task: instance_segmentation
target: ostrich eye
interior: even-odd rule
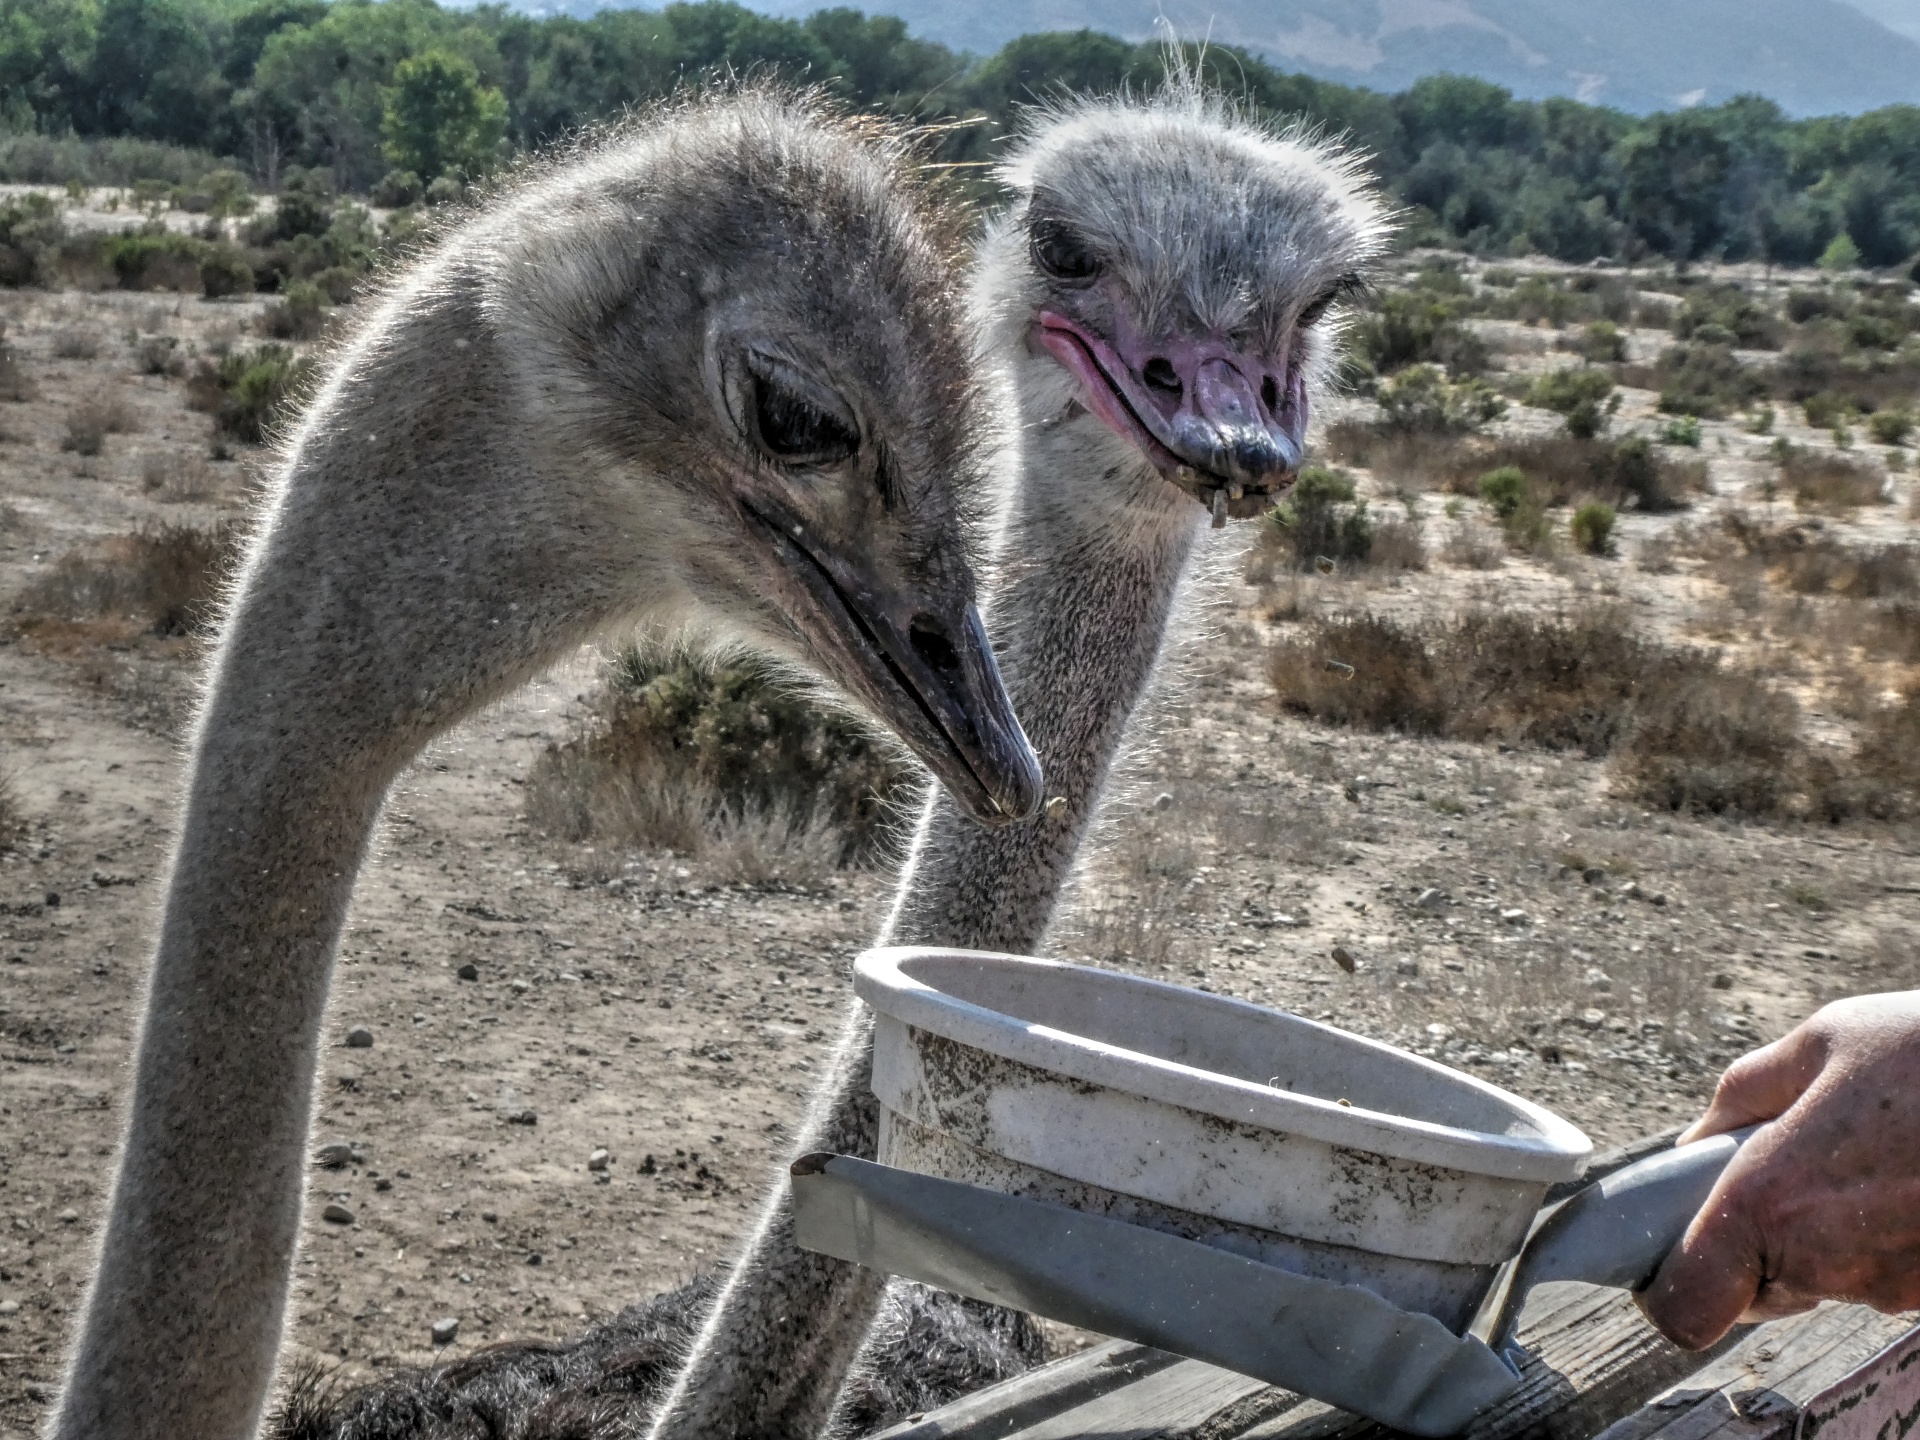
[[[1057,221],[1039,221],[1032,227],[1030,249],[1034,263],[1044,273],[1055,279],[1070,281],[1085,281],[1093,279],[1100,271],[1100,261],[1085,240],[1067,226]]]
[[[1319,322],[1336,302],[1349,295],[1359,293],[1365,285],[1359,274],[1349,274],[1342,277],[1324,293],[1309,303],[1301,312],[1297,323],[1300,328],[1308,328]]]
[[[859,450],[859,435],[847,418],[833,414],[771,374],[755,372],[752,377],[752,414],[757,440],[771,458],[788,465],[828,465],[848,460]]]
[[[1327,313],[1338,296],[1330,292],[1309,303],[1301,312],[1297,324],[1302,328],[1308,328],[1318,323]]]

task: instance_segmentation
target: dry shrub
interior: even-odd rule
[[[1284,707],[1307,716],[1355,728],[1384,729],[1467,740],[1495,740],[1604,754],[1614,746],[1642,689],[1667,683],[1662,670],[1695,665],[1699,658],[1665,651],[1634,636],[1619,618],[1608,613],[1570,621],[1474,611],[1456,621],[1415,630],[1372,615],[1323,621],[1309,637],[1276,648],[1271,672]]]
[[[1184,825],[1164,826],[1149,818],[1121,829],[1103,854],[1112,876],[1096,895],[1088,895],[1076,917],[1079,943],[1095,962],[1161,969],[1171,964],[1178,935],[1176,920],[1182,908],[1183,893],[1202,860],[1192,832]]]
[[[1526,473],[1542,503],[1554,508],[1584,497],[1602,500],[1622,508],[1661,513],[1685,507],[1688,495],[1706,491],[1708,482],[1706,463],[1698,458],[1682,459],[1662,452],[1641,437],[1580,439],[1567,434],[1487,437],[1463,437],[1393,433],[1351,420],[1330,426],[1323,440],[1332,459],[1369,468],[1382,483],[1393,486],[1442,489],[1462,495],[1475,496],[1480,475],[1510,466]]]
[[[18,840],[25,829],[25,816],[11,777],[6,771],[0,769],[0,854],[11,849]]]
[[[1754,675],[1729,669],[1713,655],[1671,648],[1635,636],[1616,613],[1560,620],[1485,612],[1413,628],[1372,615],[1313,621],[1273,651],[1269,673],[1283,708],[1323,723],[1474,741],[1496,740],[1612,757],[1619,792],[1649,806],[1700,813],[1827,818],[1905,813],[1920,794],[1920,713],[1903,706],[1871,716],[1856,756],[1837,759],[1805,744],[1794,699]]]
[[[1377,569],[1395,571],[1418,571],[1427,569],[1427,553],[1422,527],[1411,519],[1389,517],[1375,524],[1369,558],[1371,565]]]
[[[1705,658],[1670,652],[1686,661],[1677,671],[1669,670],[1637,709],[1630,735],[1614,762],[1624,792],[1649,805],[1676,811],[1764,816],[1785,813],[1808,782],[1808,757],[1798,732],[1798,710],[1792,699],[1752,676],[1726,671]]]
[[[1920,707],[1910,695],[1894,705],[1877,710],[1867,718],[1856,748],[1854,770],[1867,789],[1861,804],[1873,814],[1900,813],[1899,799],[1920,793]]]
[[[565,840],[597,839],[698,855],[742,881],[757,882],[777,877],[800,884],[875,854],[911,783],[911,772],[880,739],[852,719],[817,705],[755,664],[627,649],[609,667],[606,689],[578,736],[547,751],[529,780],[528,811],[534,825]]]
[[[1795,449],[1785,454],[1780,465],[1780,484],[1794,496],[1797,505],[1804,509],[1817,509],[1839,513],[1863,506],[1887,503],[1884,473],[1871,465],[1831,451]]]
[[[1729,510],[1722,515],[1721,535],[1733,548],[1733,559],[1760,564],[1771,582],[1799,594],[1830,594],[1858,600],[1913,594],[1920,586],[1920,550],[1907,544],[1866,547],[1850,546],[1823,531],[1818,521],[1774,528],[1756,522],[1738,510]],[[1734,584],[1742,577],[1723,563],[1719,576],[1723,583]]]
[[[149,334],[139,338],[134,347],[136,363],[139,373],[156,376],[163,375],[178,377],[185,373],[186,359],[176,336],[164,334]]]
[[[130,621],[146,632],[165,637],[192,634],[211,621],[221,577],[237,551],[239,536],[234,526],[221,525],[209,530],[161,523],[69,553],[22,595],[14,608],[15,625],[24,632],[112,617]]]
[[[1442,548],[1442,555],[1447,563],[1459,568],[1481,571],[1497,570],[1505,562],[1504,546],[1494,541],[1492,534],[1484,527],[1464,517],[1455,523]]]
[[[102,338],[98,332],[91,329],[76,326],[62,330],[54,337],[51,348],[53,356],[60,359],[91,360],[99,357],[103,347]]]
[[[141,477],[143,490],[163,501],[181,503],[206,500],[217,495],[221,488],[209,466],[201,460],[160,452],[150,452],[141,461]]]
[[[1845,640],[1858,645],[1869,655],[1877,659],[1910,665],[1920,664],[1920,606],[1910,601],[1896,601],[1890,604],[1847,608],[1842,614],[1853,623]]]
[[[96,456],[103,452],[106,435],[129,432],[134,426],[133,414],[122,402],[112,399],[85,401],[75,406],[67,415],[61,449],[85,456]]]
[[[10,346],[0,345],[0,401],[23,403],[36,397],[37,389],[18,353]]]

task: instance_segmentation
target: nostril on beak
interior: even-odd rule
[[[1279,388],[1276,379],[1271,375],[1267,375],[1262,382],[1260,394],[1262,403],[1270,414],[1276,414],[1279,407]]]
[[[1149,386],[1176,396],[1183,392],[1184,387],[1171,362],[1164,357],[1154,357],[1147,362],[1142,372],[1143,378]]]
[[[916,656],[937,675],[946,680],[961,678],[962,668],[959,653],[941,626],[931,616],[916,616],[910,623],[908,633],[909,642]]]

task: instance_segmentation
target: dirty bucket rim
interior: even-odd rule
[[[1218,1118],[1390,1158],[1503,1179],[1549,1184],[1580,1175],[1593,1146],[1587,1136],[1559,1115],[1491,1083],[1386,1043],[1286,1012],[1125,972],[1027,956],[935,946],[870,948],[855,959],[855,992],[873,1008],[911,1026],[1010,1060]],[[1318,1033],[1426,1073],[1436,1083],[1468,1089],[1495,1103],[1535,1133],[1504,1135],[1353,1106],[1260,1084],[1028,1021],[954,995],[907,973],[904,967],[922,958],[965,959],[1038,972],[1073,972],[1100,977],[1101,982],[1159,992],[1201,1005]]]

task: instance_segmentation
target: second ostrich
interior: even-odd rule
[[[515,188],[403,275],[338,355],[283,454],[221,638],[197,729],[105,1239],[52,1435],[62,1440],[241,1440],[254,1432],[272,1375],[299,1226],[309,1113],[334,947],[387,788],[431,738],[610,625],[701,632],[773,653],[835,684],[896,730],[978,820],[1006,824],[1036,810],[1040,773],[1010,708],[974,604],[966,492],[984,482],[983,432],[993,423],[934,225],[897,145],[773,91],[747,91],[656,111],[608,143]]]

